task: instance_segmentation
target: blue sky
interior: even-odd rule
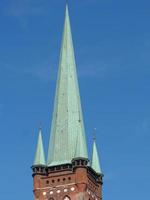
[[[75,51],[82,103],[88,146],[91,147],[93,127],[97,127],[97,142],[100,155],[102,168],[105,175],[104,179],[103,196],[105,200],[113,199],[118,200],[134,199],[139,200],[149,198],[150,162],[150,28],[149,24],[150,20],[150,2],[147,0],[128,0],[124,1],[116,0],[69,0],[69,6]],[[1,26],[0,33],[0,128],[1,132],[0,147],[0,159],[1,179],[0,183],[1,199],[5,200],[12,199],[33,199],[32,190],[32,180],[30,167],[33,161],[37,139],[38,128],[42,122],[45,151],[47,150],[53,106],[55,88],[60,46],[64,17],[65,0],[10,0],[0,0],[0,22]],[[89,147],[89,155],[91,150]]]

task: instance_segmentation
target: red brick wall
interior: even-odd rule
[[[74,172],[69,170],[57,172],[52,172],[45,176],[46,175],[34,175],[34,192],[35,200],[50,200],[51,197],[55,200],[63,200],[65,196],[69,196],[72,200],[81,199],[78,197],[84,196],[84,200],[100,200],[101,198],[101,192],[102,188],[101,184],[96,182],[96,180],[92,177],[90,173],[87,172],[87,168],[78,167]]]

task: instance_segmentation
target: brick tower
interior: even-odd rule
[[[68,7],[66,6],[64,29],[61,49],[59,66],[57,83],[53,115],[47,161],[45,161],[45,157],[42,138],[42,132],[40,128],[35,158],[32,168],[33,173],[34,191],[34,199],[37,200],[102,200],[102,179],[103,175],[101,171],[99,159],[95,139],[93,143],[93,150],[91,162],[88,157],[85,133],[84,128],[78,83],[72,38],[69,17]]]

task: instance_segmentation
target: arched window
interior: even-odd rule
[[[62,199],[65,200],[72,200],[67,196],[66,196]]]
[[[49,200],[54,200],[54,198],[50,197]]]

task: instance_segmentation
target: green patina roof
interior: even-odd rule
[[[78,134],[77,137],[76,147],[75,154],[74,158],[87,158],[87,152],[85,144],[84,140],[85,141],[83,137],[83,134]]]
[[[43,145],[42,136],[41,130],[40,128],[39,133],[38,140],[36,152],[34,161],[33,166],[38,165],[46,165],[45,157]]]
[[[97,148],[95,140],[94,139],[93,148],[92,159],[91,166],[96,172],[102,174],[102,171],[101,170],[99,158]]]
[[[84,152],[84,157],[88,157],[87,153],[87,149],[85,135],[82,113],[79,90],[78,85],[76,70],[76,66],[75,62],[73,45],[71,32],[69,16],[68,7],[66,7],[65,20],[64,28],[60,58],[58,75],[56,91],[55,100],[54,110],[53,115],[50,140],[48,154],[48,166],[58,165],[61,164],[70,163],[74,157],[76,152],[77,136],[78,134],[81,139],[82,148],[82,152]]]

